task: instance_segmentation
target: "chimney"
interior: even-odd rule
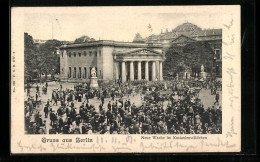
[[[166,28],[166,33],[168,33],[168,28]]]

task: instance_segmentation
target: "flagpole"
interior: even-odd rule
[[[53,20],[52,22],[52,41],[53,39]]]

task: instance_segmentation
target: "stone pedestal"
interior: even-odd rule
[[[204,80],[206,79],[206,72],[200,72],[200,78]]]
[[[97,77],[91,77],[90,84],[90,88],[98,88],[99,86],[98,85],[98,81]]]

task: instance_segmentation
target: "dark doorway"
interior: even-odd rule
[[[152,79],[152,62],[149,62],[148,67],[149,71],[148,69],[149,73],[149,81],[153,80]]]
[[[145,79],[145,62],[143,62],[145,61],[141,62],[141,78],[144,79]]]

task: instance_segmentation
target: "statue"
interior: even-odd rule
[[[207,79],[206,78],[206,72],[204,72],[204,67],[205,66],[201,65],[201,67],[200,78],[203,80]]]
[[[92,67],[91,70],[91,77],[90,84],[90,88],[98,88],[98,80],[96,76],[98,75],[96,75],[96,71],[95,67]]]
[[[202,63],[201,68],[201,72],[204,72],[204,67]]]
[[[91,70],[91,75],[92,77],[96,77],[96,71],[94,66]]]

